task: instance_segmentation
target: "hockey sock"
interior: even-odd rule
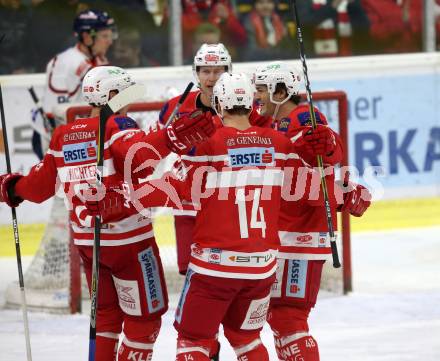
[[[220,347],[221,346],[217,339],[216,345],[212,348],[210,355],[210,360],[213,361],[219,361]]]
[[[211,361],[210,355],[212,352],[210,351],[217,348],[217,342],[215,339],[211,340],[191,340],[183,338],[178,338],[177,343],[176,361]]]
[[[317,343],[315,339],[306,332],[301,332],[282,337],[274,336],[275,340],[275,346],[279,360],[286,361],[294,361],[298,360],[309,361],[319,361],[319,351]]]
[[[129,340],[125,337],[123,340],[118,352],[118,361],[152,361],[153,349],[154,343],[150,343],[134,342]]]
[[[250,343],[249,344],[233,348],[237,356],[237,361],[269,361],[269,356],[266,347],[262,344],[261,339],[258,338]]]
[[[118,348],[119,334],[115,333],[105,332],[97,333],[96,338],[96,348],[95,361],[115,361],[117,353]]]

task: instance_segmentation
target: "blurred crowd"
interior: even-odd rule
[[[72,29],[72,21],[77,13],[88,8],[105,10],[115,19],[119,35],[114,41],[109,54],[110,62],[121,67],[170,66],[168,47],[169,17],[168,0],[0,0],[0,74],[14,74],[45,71],[46,64],[50,58],[75,42]],[[299,0],[297,2],[307,57],[328,57],[422,51],[423,15],[423,0]],[[184,64],[191,64],[195,51],[203,43],[223,42],[231,53],[233,62],[298,58],[298,47],[296,37],[296,26],[289,0],[181,0],[182,8],[183,56]]]

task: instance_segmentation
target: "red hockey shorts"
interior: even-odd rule
[[[272,286],[271,299],[271,305],[283,305],[287,306],[291,305],[303,308],[313,308],[316,303],[317,297],[319,291],[322,271],[325,260],[300,260],[278,259],[278,266],[276,274],[276,280]]]
[[[227,329],[238,332],[244,336],[258,335],[265,322],[270,299],[270,291],[275,275],[265,279],[253,280],[216,277],[196,273],[191,270],[188,270],[184,286],[176,312],[174,325],[180,337],[191,339],[214,339],[221,323]]]
[[[118,322],[121,326],[124,320],[134,319],[155,320],[168,310],[168,298],[162,265],[157,246],[153,238],[122,246],[104,246],[100,248],[100,256],[97,327],[97,331],[121,332],[115,328]],[[90,287],[92,272],[92,246],[78,246],[89,286]]]
[[[174,223],[176,239],[177,255],[178,268],[180,274],[185,275],[187,271],[191,253],[191,245],[193,242],[193,232],[195,225],[195,216],[183,215],[174,215]]]

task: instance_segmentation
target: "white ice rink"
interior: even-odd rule
[[[311,330],[319,344],[322,361],[440,361],[440,227],[433,228],[354,234],[352,242],[353,278],[354,292],[348,296],[321,297],[311,316]],[[75,361],[87,359],[88,336],[88,315],[58,316],[37,313],[29,313],[33,361]],[[0,361],[26,361],[24,334],[21,311],[0,310]],[[162,330],[156,345],[153,360],[158,361],[174,360],[176,335],[172,326],[173,309],[165,317]],[[4,302],[2,294],[7,284],[18,277],[14,258],[0,258],[0,302]],[[235,360],[233,351],[222,338],[221,361]],[[276,360],[270,334],[266,328],[263,333],[263,340],[270,350],[272,360]]]

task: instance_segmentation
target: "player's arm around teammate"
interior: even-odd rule
[[[107,214],[101,232],[101,247],[99,291],[97,316],[96,361],[115,360],[117,350],[119,360],[129,360],[135,357],[144,360],[151,359],[154,345],[161,323],[161,316],[167,309],[168,299],[160,257],[154,238],[149,214],[139,214],[133,206],[124,202]],[[24,200],[41,202],[53,196],[57,190],[61,191],[69,204],[70,218],[74,241],[82,259],[87,279],[90,284],[92,270],[93,218],[87,212],[86,201],[95,197],[97,142],[100,108],[119,92],[134,84],[130,77],[122,68],[103,66],[94,68],[88,72],[83,82],[84,99],[94,107],[90,118],[78,119],[72,123],[58,127],[51,140],[50,147],[42,162],[32,168],[28,175],[10,174],[0,176],[0,200],[14,207]],[[111,204],[114,199],[113,194],[106,194],[104,189],[113,189],[123,183],[125,170],[130,176],[134,169],[147,162],[147,167],[133,177],[135,181],[151,172],[158,157],[166,156],[171,151],[185,152],[211,135],[214,126],[201,119],[188,121],[178,120],[168,128],[148,136],[140,130],[134,120],[126,116],[126,108],[108,119],[105,134],[103,183],[104,191],[99,195]],[[137,151],[132,151],[141,143],[148,144],[148,148]],[[117,345],[122,329],[125,336],[118,350]]]
[[[277,281],[273,287],[268,320],[274,334],[275,345],[279,359],[285,361],[292,361],[299,359],[306,361],[319,361],[318,343],[309,332],[308,318],[311,310],[315,305],[320,285],[322,268],[325,260],[330,258],[331,252],[326,221],[326,216],[318,175],[313,185],[319,196],[312,201],[303,203],[300,208],[285,200],[281,202],[279,229],[280,247],[278,257]],[[325,116],[315,108],[318,128],[312,131],[308,105],[301,105],[299,96],[300,76],[298,71],[281,62],[273,62],[257,70],[254,77],[256,86],[256,99],[260,106],[262,115],[274,117],[274,127],[291,141],[295,151],[310,165],[316,165],[316,155],[322,156],[329,175],[326,178],[329,191],[334,226],[336,230],[336,211],[338,206],[334,190],[334,176],[332,167],[342,159],[343,150],[339,136],[328,126]],[[342,208],[346,209],[360,216],[369,205],[369,200],[363,201],[359,195],[363,191],[356,185],[339,198],[343,204]],[[352,207],[353,201],[358,205]]]

